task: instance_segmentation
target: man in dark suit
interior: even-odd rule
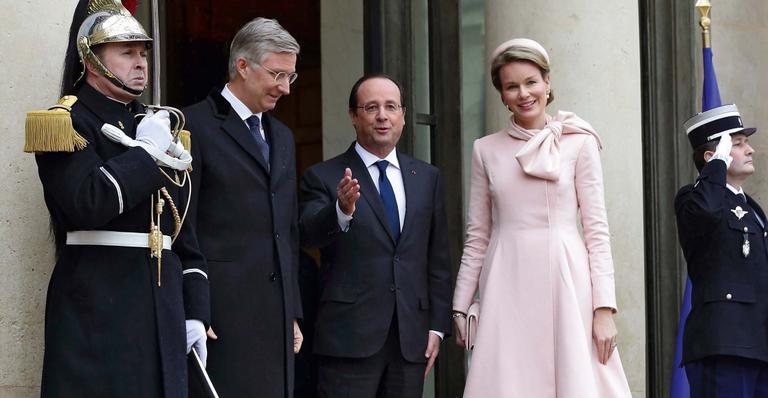
[[[400,84],[385,75],[369,75],[361,78],[352,88],[349,100],[349,114],[358,139],[345,153],[310,168],[302,178],[300,216],[302,244],[321,249],[321,290],[313,351],[319,356],[319,396],[324,397],[421,397],[424,379],[437,357],[442,337],[450,330],[450,303],[451,289],[444,203],[439,171],[433,166],[400,153],[395,149],[405,123]]]
[[[695,184],[685,186],[678,193],[675,202],[679,239],[685,256],[692,285],[692,309],[686,321],[683,343],[683,363],[690,383],[692,397],[768,397],[768,265],[766,216],[758,204],[743,192],[743,185],[754,172],[753,152],[747,137],[755,132],[755,128],[744,128],[736,105],[726,105],[701,113],[685,123],[689,140],[694,148],[694,161],[700,173]]]
[[[268,113],[281,96],[289,94],[291,83],[296,79],[295,67],[299,46],[295,39],[274,20],[258,18],[244,25],[233,39],[230,50],[229,81],[225,87],[214,89],[206,99],[184,110],[193,140],[193,196],[189,217],[195,227],[200,247],[208,263],[211,298],[211,325],[207,368],[218,392],[225,397],[291,397],[293,393],[294,345],[300,345],[301,337],[296,321],[301,315],[297,275],[298,253],[298,229],[294,142],[291,131]]]

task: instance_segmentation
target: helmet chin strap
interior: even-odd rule
[[[108,79],[112,84],[132,95],[139,96],[143,93],[144,89],[146,89],[146,85],[140,90],[136,90],[131,88],[126,85],[109,70],[109,74],[104,74],[104,77]]]

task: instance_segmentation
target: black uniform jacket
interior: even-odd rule
[[[726,187],[726,167],[724,161],[714,160],[706,164],[695,184],[683,187],[678,193],[675,202],[679,238],[687,264],[689,276],[692,282],[692,309],[685,324],[682,364],[712,355],[728,355],[768,361],[768,254],[766,242],[766,230],[757,217],[765,223],[766,217],[759,205],[748,197],[746,205]],[[745,256],[745,247],[748,243],[749,251]],[[738,212],[739,208],[747,213]]]
[[[157,260],[149,257],[149,249],[111,246],[65,246],[52,274],[48,290],[45,320],[45,349],[41,394],[46,397],[186,397],[185,317],[209,322],[208,293],[204,262],[187,223],[171,251],[163,250],[161,288],[157,286]],[[36,158],[46,203],[55,224],[66,231],[89,230],[149,232],[151,197],[164,185],[181,213],[187,204],[188,190],[176,187],[163,177],[153,159],[141,148],[129,148],[112,142],[100,132],[102,124],[108,123],[122,128],[127,135],[135,137],[135,114],[143,109],[136,101],[126,105],[109,99],[85,83],[77,94],[78,100],[72,108],[71,117],[75,130],[89,142],[85,149],[69,153],[61,152],[38,154]],[[160,225],[164,234],[171,235],[175,227],[170,208],[165,206]]]
[[[398,153],[406,198],[406,212],[400,239],[394,242],[378,191],[353,144],[347,152],[310,168],[303,177],[301,185],[300,225],[303,246],[321,248],[321,289],[315,336],[314,351],[318,354],[339,357],[362,358],[375,354],[384,344],[395,312],[403,358],[412,362],[424,362],[429,330],[450,333],[451,280],[444,200],[439,171],[431,165]],[[348,166],[359,182],[361,195],[348,230],[342,233],[338,224],[336,209],[336,187]]]
[[[268,170],[254,138],[244,122],[221,95],[220,88],[212,91],[206,99],[184,110],[192,139],[194,193],[190,218],[196,229],[201,249],[208,263],[211,293],[212,327],[219,338],[215,341],[209,340],[208,371],[220,395],[224,397],[291,397],[293,387],[293,319],[302,317],[298,286],[298,237],[295,156],[292,132],[283,124],[267,113],[262,114],[262,122],[270,148],[270,166]]]

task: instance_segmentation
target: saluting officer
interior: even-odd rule
[[[39,174],[57,243],[57,260],[48,289],[45,319],[45,348],[41,392],[42,397],[187,397],[186,354],[193,344],[205,356],[205,328],[209,320],[208,287],[204,264],[193,235],[182,222],[187,203],[190,155],[171,133],[171,123],[179,134],[181,114],[172,120],[166,110],[146,108],[136,100],[148,84],[147,48],[151,38],[118,0],[83,0],[77,6],[71,27],[62,91],[67,94],[51,110],[27,113],[26,151],[36,153]]]
[[[683,343],[683,363],[690,384],[692,397],[768,397],[768,249],[766,243],[765,213],[755,201],[744,193],[743,185],[754,172],[753,151],[748,138],[757,130],[744,127],[736,105],[725,105],[699,114],[685,122],[686,133],[694,150],[693,158],[700,175],[694,184],[685,186],[678,192],[675,202],[679,238],[692,284],[692,308],[686,322]]]

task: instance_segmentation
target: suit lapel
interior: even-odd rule
[[[290,145],[289,136],[290,132],[284,129],[280,126],[272,121],[272,117],[266,113],[262,113],[262,120],[266,134],[270,149],[270,173],[271,185],[275,186],[287,168],[287,163],[289,160],[289,150],[288,145]]]
[[[217,112],[217,116],[223,120],[221,128],[241,146],[249,155],[255,159],[265,172],[269,172],[265,160],[261,154],[254,138],[245,123],[233,109],[229,103],[221,96],[220,91],[215,91],[210,94]]]
[[[389,223],[387,219],[379,193],[365,165],[355,149],[354,142],[347,152],[347,166],[351,169],[353,178],[357,179],[360,185],[360,194],[369,205],[385,232],[389,237],[394,244],[394,237],[389,227]]]
[[[410,227],[413,222],[414,216],[414,210],[418,208],[419,201],[422,200],[424,195],[420,195],[420,188],[424,186],[424,182],[421,179],[421,175],[416,172],[415,163],[412,158],[406,156],[398,153],[398,158],[400,165],[406,201],[406,211],[401,234],[401,240],[408,232]]]

